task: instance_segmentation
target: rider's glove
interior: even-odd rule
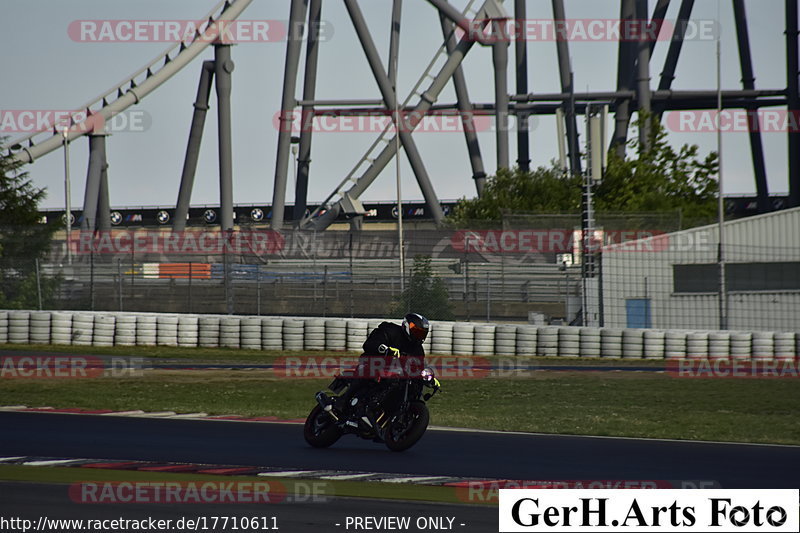
[[[400,358],[400,350],[396,348],[390,347],[384,344],[380,344],[378,348],[379,353],[384,354],[390,355],[396,358]]]
[[[432,381],[432,383],[433,387],[437,389],[442,388],[438,379],[434,377]]]

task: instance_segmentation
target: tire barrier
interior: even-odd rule
[[[105,315],[101,314],[94,317],[94,328],[92,340],[92,346],[108,347],[114,345],[115,327],[116,317],[113,315]]]
[[[601,357],[617,358],[622,357],[623,334],[623,330],[612,328],[603,328],[601,331]]]
[[[370,331],[368,327],[369,323],[365,320],[349,320],[347,323],[347,333],[346,350],[353,352],[361,352],[363,343]]]
[[[29,343],[30,323],[30,312],[26,311],[10,311],[8,317],[8,342],[12,344],[25,344]]]
[[[496,326],[495,333],[495,351],[496,355],[507,356],[512,356],[517,355],[516,352],[517,326],[500,324]]]
[[[219,347],[220,339],[220,318],[215,316],[200,316],[198,322],[198,343],[200,347],[212,348]]]
[[[662,330],[644,330],[643,337],[643,358],[648,359],[664,359],[666,350],[666,332]]]
[[[556,355],[563,357],[580,357],[580,330],[572,327],[558,327],[558,351]]]
[[[51,327],[50,342],[55,345],[70,345],[72,342],[72,315],[68,313],[55,312],[51,314]]]
[[[0,343],[8,343],[8,311],[0,311]]]
[[[432,324],[429,337],[431,338],[431,353],[447,355],[453,353],[453,340],[454,332],[452,323],[441,322],[437,322]]]
[[[21,344],[54,344],[86,346],[171,346],[216,348],[220,347],[280,351],[326,350],[360,352],[368,333],[386,319],[360,319],[305,317],[274,317],[139,313],[0,310],[0,343]],[[433,321],[430,333],[424,344],[426,353],[438,355],[548,357],[590,357],[667,360],[687,359],[774,362],[799,361],[800,336],[797,332],[624,329],[593,327],[552,326]]]
[[[474,327],[474,355],[480,356],[495,355],[495,341],[496,325],[476,324]]]
[[[283,349],[283,319],[279,318],[264,318],[261,323],[262,333],[262,350],[273,350],[278,351]]]
[[[537,338],[537,356],[549,357],[558,355],[558,338],[559,328],[552,326],[546,326],[538,329]]]
[[[178,346],[185,347],[196,347],[199,343],[199,318],[196,316],[179,316],[177,334]]]
[[[234,316],[227,316],[220,318],[219,341],[219,346],[227,348],[241,348],[241,318]]]
[[[178,316],[170,315],[158,315],[156,322],[156,337],[157,345],[162,346],[178,346]]]
[[[116,318],[114,344],[120,346],[136,346],[137,319],[136,315],[120,314]]]
[[[74,314],[72,320],[72,344],[77,345],[86,346],[91,345],[93,339],[94,323],[94,315],[90,314]],[[137,337],[138,335],[139,328],[137,328]],[[155,321],[155,317],[153,317],[153,322]],[[139,343],[137,338],[137,345]]]
[[[474,327],[473,323],[460,323],[458,322],[453,324],[453,343],[452,354],[469,356],[473,355],[475,346]]]
[[[242,317],[240,324],[240,345],[242,349],[261,350],[262,348],[262,321],[260,317]]]
[[[304,347],[304,321],[297,319],[285,319],[283,323],[283,349],[289,351],[302,351]]]
[[[638,359],[643,357],[644,351],[644,330],[640,329],[627,328],[622,331],[622,358],[626,359],[631,358]]]
[[[341,318],[325,319],[325,347],[327,350],[338,351],[345,351],[347,347],[347,329],[346,320]]]
[[[584,328],[580,328],[580,348],[579,352],[582,357],[601,357],[601,328],[591,327],[586,327]]]
[[[30,315],[29,330],[29,338],[31,344],[49,344],[51,341],[51,314],[48,312],[32,312]]]

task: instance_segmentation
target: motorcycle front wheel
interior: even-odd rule
[[[313,447],[318,448],[323,448],[328,447],[335,443],[341,436],[341,432],[331,417],[323,411],[321,407],[317,404],[308,416],[304,425],[304,437],[307,443]]]
[[[416,444],[426,431],[429,421],[429,411],[425,403],[421,401],[414,401],[409,404],[408,409],[404,411],[398,411],[392,416],[384,437],[385,444],[390,450],[399,452],[407,449]]]

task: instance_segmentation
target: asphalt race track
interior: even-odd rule
[[[430,476],[460,476],[473,478],[523,480],[675,480],[712,482],[720,488],[795,488],[800,475],[800,447],[696,442],[461,431],[430,430],[414,448],[402,453],[392,453],[381,445],[346,436],[328,450],[312,449],[303,441],[300,425],[291,424],[145,418],[90,415],[2,412],[0,416],[0,456],[22,455],[52,457],[136,460],[275,467],[293,469],[389,472]]]

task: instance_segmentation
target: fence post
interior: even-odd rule
[[[323,317],[327,317],[327,291],[328,269],[328,265],[324,266],[323,289]]]
[[[487,323],[491,321],[491,293],[490,278],[490,274],[487,270],[486,274],[487,296],[486,313],[487,311],[486,319]]]
[[[38,310],[42,310],[42,298],[41,283],[40,276],[39,259],[35,257],[35,269],[37,289],[38,306]]]
[[[192,311],[192,292],[193,270],[193,262],[190,261],[188,264],[188,306],[187,310],[190,314]]]
[[[95,310],[95,298],[94,275],[94,267],[95,263],[94,256],[94,250],[93,247],[90,251],[90,310],[93,311]]]
[[[256,264],[257,270],[257,316],[261,315],[260,309],[261,299],[261,291],[260,268],[260,264]]]
[[[118,259],[117,268],[117,278],[118,300],[118,309],[121,313],[123,310],[123,303],[122,284],[121,259]]]

